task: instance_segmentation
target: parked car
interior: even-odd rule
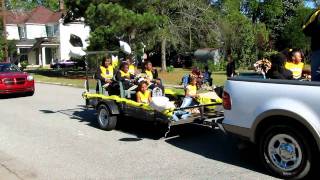
[[[85,62],[82,60],[75,61],[71,60],[62,60],[51,64],[50,67],[54,69],[69,68],[78,68],[85,69]]]
[[[31,96],[34,94],[35,89],[33,76],[32,76],[25,72],[22,72],[16,65],[8,63],[0,63],[0,94],[24,93]]]
[[[319,94],[320,88],[320,83],[314,82],[287,80],[278,80],[262,79],[245,77],[229,78],[226,82],[223,95],[224,117],[222,124],[225,131],[243,138],[257,144],[259,149],[260,158],[268,170],[278,177],[286,179],[300,179],[304,178],[311,172],[311,168],[317,167],[319,150],[320,150],[320,105],[319,107],[320,98]]]

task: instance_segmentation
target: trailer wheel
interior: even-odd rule
[[[310,144],[304,134],[296,128],[290,126],[280,125],[276,125],[276,126],[268,128],[263,134],[260,140],[259,150],[261,159],[266,167],[270,171],[281,178],[288,179],[300,179],[305,177],[310,172],[311,168],[312,152]]]
[[[110,131],[111,130],[115,129],[117,122],[117,118],[116,116],[112,116],[109,110],[106,106],[102,104],[102,105],[99,106],[98,111],[97,118],[99,126],[101,129]]]

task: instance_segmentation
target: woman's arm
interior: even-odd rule
[[[105,82],[106,80],[106,76],[105,78],[106,74],[105,75],[101,69],[101,67],[99,67],[97,73],[97,79],[99,79],[101,81]]]
[[[148,102],[151,103],[152,99],[151,97],[151,93],[149,93]]]
[[[136,101],[139,103],[141,103],[141,99],[140,94],[138,91],[136,94]]]

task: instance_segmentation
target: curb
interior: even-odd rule
[[[81,88],[73,84],[61,83],[53,82],[39,81],[35,81],[36,83],[47,84],[55,85],[66,86],[79,88]]]

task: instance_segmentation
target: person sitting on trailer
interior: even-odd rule
[[[185,97],[180,107],[180,108],[184,108],[192,106],[198,104],[196,100],[199,96],[197,93],[197,78],[195,77],[190,77],[190,82],[187,86],[185,90]],[[185,119],[189,117],[191,113],[199,113],[199,110],[196,108],[192,109],[182,110],[175,111],[172,117],[173,121],[177,121],[181,119]]]
[[[100,80],[101,84],[101,85],[103,88],[107,88],[112,82],[112,79],[114,75],[114,70],[112,64],[111,57],[108,55],[106,55],[102,57],[102,62],[100,66],[96,75],[97,75],[96,79]],[[99,92],[99,84],[97,84],[96,91]]]
[[[209,71],[209,67],[206,65],[204,69],[204,72],[202,73],[203,75],[203,83],[208,84],[210,86],[214,85],[213,84],[213,79],[211,77],[212,73],[213,72]]]
[[[137,70],[136,69],[135,64],[134,66],[134,62],[131,56],[127,56],[126,61],[128,63],[129,67],[129,73],[133,75],[136,75]]]
[[[129,70],[129,66],[128,63],[124,62],[120,65],[120,68],[117,73],[115,78],[117,79],[115,80],[122,82],[123,84],[124,89],[126,90],[130,88],[132,85],[133,87],[134,77],[135,79],[134,75],[130,74]]]
[[[203,81],[203,77],[202,73],[198,67],[193,67],[192,71],[190,75],[190,80],[191,82],[191,78],[196,78],[196,85],[198,89],[200,89],[202,85]]]
[[[195,104],[196,102],[196,100],[194,100],[200,96],[197,93],[197,78],[193,77],[191,77],[190,80],[190,82],[188,86],[186,87],[185,92],[185,97],[183,101],[181,106],[180,107],[182,108],[190,106]]]
[[[146,81],[141,81],[138,86],[138,89],[136,95],[137,101],[138,103],[142,103],[149,104],[151,101],[151,94],[149,90],[148,91],[148,86]]]
[[[156,80],[157,78],[158,80],[158,73],[157,69],[153,68],[152,63],[150,61],[146,61],[144,65],[144,67],[141,73],[145,74],[148,81],[152,82]]]
[[[148,83],[150,89],[153,89],[157,87],[157,88],[162,90],[162,94],[164,94],[164,87],[161,80],[158,76],[158,74],[157,69],[153,68],[152,63],[150,61],[146,61],[144,67],[144,68],[141,73],[146,75],[146,80]]]

